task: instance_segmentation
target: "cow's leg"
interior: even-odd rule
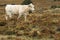
[[[20,18],[22,14],[20,12],[19,15],[17,19],[19,19]]]
[[[8,15],[5,15],[5,19],[8,20]]]
[[[6,10],[5,19],[8,20],[8,18],[9,14],[8,16],[9,12],[7,11]]]
[[[12,14],[9,14],[9,17],[12,18]]]
[[[9,18],[12,18],[12,15],[10,11],[7,11],[6,13],[6,17],[5,17],[7,21]]]
[[[25,20],[26,22],[27,20],[27,16],[26,12],[24,16]]]

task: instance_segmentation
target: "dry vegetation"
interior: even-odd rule
[[[15,16],[11,19],[7,21],[6,22],[4,15],[4,11],[2,15],[2,11],[0,11],[0,40],[60,40],[60,13],[55,11],[52,12],[50,11],[43,12],[39,11],[41,12],[37,11],[28,15],[27,18],[27,22],[24,21],[24,17],[23,16],[18,20],[16,20],[17,16]],[[1,9],[2,9],[2,8],[1,7]],[[48,10],[49,10],[49,9],[48,8]]]

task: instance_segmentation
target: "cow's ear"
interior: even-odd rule
[[[31,7],[32,3],[31,4],[30,2],[29,7]]]
[[[29,7],[31,7],[31,4],[29,4]]]
[[[28,4],[31,5],[32,5],[32,3]]]

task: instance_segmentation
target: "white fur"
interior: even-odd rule
[[[26,22],[26,17],[28,13],[29,10],[34,11],[35,9],[34,10],[34,5],[32,3],[28,5],[6,5],[5,9],[6,13],[6,20],[8,20],[8,15],[10,19],[11,18],[13,18],[11,17],[15,14],[19,14],[18,18],[17,19],[21,17],[21,15],[24,15],[25,19]]]

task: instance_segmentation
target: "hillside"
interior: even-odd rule
[[[16,20],[17,16],[15,16],[10,20],[6,21],[5,18],[5,11],[4,7],[5,9],[5,4],[20,4],[25,0],[3,0],[5,1],[0,0],[0,40],[60,40],[60,10],[55,10],[53,9],[54,7],[51,8],[51,6],[57,5],[55,6],[60,7],[60,1],[56,1],[52,0],[54,1],[50,0],[31,0],[35,6],[35,10],[36,8],[35,12],[32,13],[27,16],[27,22],[24,21],[24,17],[23,16],[18,20]]]

